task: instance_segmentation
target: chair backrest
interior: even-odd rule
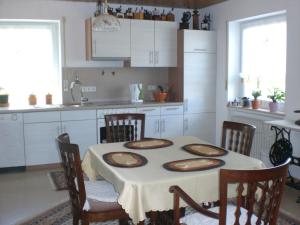
[[[145,114],[141,114],[130,113],[126,114],[117,114],[105,115],[106,133],[107,142],[109,143],[116,142],[129,141],[133,141],[140,140],[144,138],[145,118]]]
[[[288,169],[289,159],[283,164],[277,167],[259,170],[234,170],[220,169],[220,184],[219,182],[220,190],[220,216],[219,225],[226,225],[226,216],[227,202],[228,198],[227,193],[228,189],[236,187],[237,197],[236,196],[235,224],[239,225],[240,213],[241,207],[242,207],[248,210],[247,217],[247,222],[244,224],[254,224],[249,221],[254,213],[257,217],[255,224],[265,224],[276,225],[279,209]],[[229,184],[235,184],[236,186],[229,186]]]
[[[65,133],[58,136],[56,140],[59,148],[62,161],[62,165],[65,173],[69,194],[72,205],[72,211],[73,215],[77,215],[77,216],[81,215],[84,204],[86,199],[86,195],[83,176],[80,157],[79,149],[78,145],[70,143],[69,134]]]
[[[224,121],[223,123],[222,136],[221,147],[242,154],[249,156],[250,156],[250,153],[254,134],[256,127],[252,125],[248,124],[241,123],[229,121]]]

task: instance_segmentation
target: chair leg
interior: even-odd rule
[[[73,225],[79,225],[79,217],[75,216],[73,216]]]
[[[128,225],[129,223],[128,224],[128,219],[119,219],[119,225]]]
[[[82,222],[81,225],[89,225],[89,221],[85,218],[83,218],[81,222]]]

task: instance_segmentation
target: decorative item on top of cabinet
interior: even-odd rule
[[[254,100],[251,102],[253,110],[254,109],[258,109],[260,106],[260,101],[258,99],[259,96],[261,96],[261,90],[253,90],[252,93],[253,98],[254,96]]]
[[[189,21],[191,17],[191,13],[189,11],[185,11],[187,12],[184,12],[181,19],[182,21],[180,24],[180,29],[189,29]]]
[[[201,29],[204,30],[210,30],[210,26],[211,20],[210,14],[206,15],[205,14],[203,20],[201,24]]]
[[[166,17],[166,20],[169,21],[175,21],[174,8],[172,8],[168,13]]]
[[[192,18],[193,20],[193,30],[198,30],[200,29],[199,22],[199,17],[200,15],[198,10],[196,8],[193,12]]]

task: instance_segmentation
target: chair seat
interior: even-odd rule
[[[84,181],[86,192],[86,201],[83,208],[86,211],[95,211],[99,210],[104,211],[112,210],[112,208],[117,208],[121,207],[117,202],[118,196],[118,194],[115,190],[112,184],[106,181],[102,180],[100,181]]]
[[[199,213],[192,213],[180,219],[180,223],[182,223],[188,225],[217,225],[219,224],[219,220],[207,216]],[[236,207],[233,205],[229,204],[228,206],[227,204],[227,209],[226,224],[230,225],[235,223],[235,214]],[[241,208],[240,224],[245,224],[247,220],[247,210],[243,208]],[[251,220],[251,224],[255,225],[257,218],[255,215],[252,215]],[[219,207],[215,207],[208,210],[219,213]]]

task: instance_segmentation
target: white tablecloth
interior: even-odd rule
[[[96,175],[101,175],[105,179],[113,184],[119,195],[118,201],[129,215],[135,224],[145,219],[145,212],[152,211],[159,211],[168,210],[173,208],[173,196],[169,191],[169,187],[173,185],[178,185],[192,197],[196,202],[209,201],[214,201],[219,199],[219,168],[202,171],[186,172],[175,172],[166,170],[162,166],[165,162],[198,157],[181,149],[183,145],[194,143],[205,143],[198,138],[185,136],[168,139],[173,141],[174,145],[164,148],[148,150],[133,150],[125,148],[122,143],[102,144],[91,146],[86,154],[81,166],[90,179],[96,179]],[[103,160],[102,155],[106,153],[116,151],[125,151],[134,152],[144,156],[148,159],[148,163],[142,167],[132,168],[121,168],[110,166]],[[264,168],[264,164],[259,160],[229,151],[229,154],[218,158],[223,159],[226,164],[220,168],[233,169],[257,169]],[[181,202],[181,206],[185,206],[185,202]],[[234,192],[228,195],[234,196]]]

